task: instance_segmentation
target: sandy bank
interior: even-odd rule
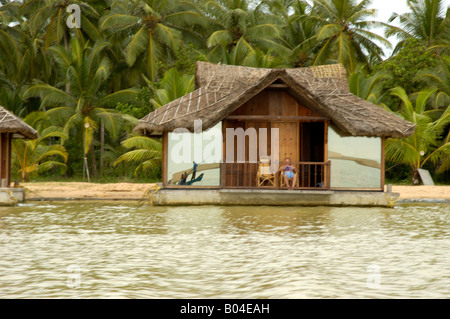
[[[103,184],[75,182],[37,182],[33,183],[25,183],[21,184],[26,189],[26,196],[29,200],[42,198],[69,199],[88,199],[92,198],[111,199],[128,199],[133,200],[142,198],[146,190],[156,185],[152,183],[115,183]],[[392,185],[392,191],[400,193],[400,199],[450,199],[450,186],[398,186]]]
[[[145,191],[156,185],[153,183],[114,183],[104,184],[75,182],[36,182],[34,183],[22,183],[21,186],[25,187],[26,194],[26,198],[31,199],[47,198],[88,199],[92,198],[115,199],[141,199],[143,196]]]
[[[400,193],[400,199],[450,199],[450,186],[425,186],[421,185],[417,186],[398,186],[392,185],[392,191],[395,192]]]

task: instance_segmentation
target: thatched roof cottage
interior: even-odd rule
[[[198,62],[196,68],[196,90],[165,105],[144,117],[134,130],[143,136],[162,136],[163,147],[162,162],[163,185],[167,188],[176,188],[261,189],[274,189],[321,190],[325,191],[350,189],[355,190],[375,190],[380,191],[384,189],[384,139],[390,137],[399,138],[411,135],[414,131],[415,125],[350,93],[344,67],[340,64],[288,69],[270,69],[223,65]],[[286,185],[282,176],[286,157],[290,159],[296,176],[295,185]],[[261,160],[269,158],[273,177],[261,182]],[[186,186],[183,175],[192,173],[192,161],[196,161],[196,181]],[[199,172],[204,173],[198,181]]]

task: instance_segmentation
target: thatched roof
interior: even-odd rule
[[[246,102],[273,83],[278,80],[287,84],[290,93],[304,105],[313,111],[331,120],[331,124],[340,135],[347,136],[405,137],[413,134],[415,126],[392,113],[355,96],[349,90],[344,67],[339,64],[290,69],[270,69],[223,65],[219,65],[203,62],[197,62],[196,69],[196,90],[163,106],[141,119],[135,129],[139,134],[146,135],[159,134],[165,131],[172,131],[177,128],[186,128],[193,132],[195,119],[201,119],[204,130],[212,127]]]
[[[0,133],[6,132],[13,133],[13,138],[21,138],[36,139],[38,136],[38,132],[33,128],[16,116],[4,108],[5,107],[0,106]]]

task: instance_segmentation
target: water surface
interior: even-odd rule
[[[393,209],[374,208],[292,207],[220,207],[214,206],[192,207],[138,207],[135,203],[62,202],[45,204],[31,203],[12,208],[0,207],[0,298],[450,298],[450,209],[448,204],[436,204],[399,206]]]

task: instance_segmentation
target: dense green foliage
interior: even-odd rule
[[[450,163],[449,131],[450,71],[450,13],[443,0],[408,0],[409,12],[400,15],[394,13],[388,22],[377,21],[369,0],[115,0],[0,0],[0,104],[26,120],[40,132],[41,138],[36,142],[14,141],[14,177],[25,179],[35,178],[56,179],[60,177],[79,179],[83,176],[83,163],[86,157],[92,177],[100,181],[113,179],[156,180],[159,176],[161,146],[159,142],[132,136],[132,129],[139,118],[194,89],[194,69],[196,61],[202,60],[217,63],[273,68],[280,67],[299,67],[341,62],[347,69],[350,89],[353,93],[401,116],[417,124],[418,129],[413,137],[386,142],[388,178],[410,178],[415,176],[417,168],[426,167],[438,181],[448,183]],[[399,37],[392,56],[385,56],[395,36]],[[375,27],[384,27],[385,37],[375,33]],[[401,177],[395,175],[389,167],[397,167],[396,172],[403,172]],[[78,21],[76,8],[80,8]]]
[[[408,95],[424,89],[427,85],[423,78],[418,78],[417,75],[424,70],[433,69],[436,67],[439,61],[439,57],[431,51],[427,50],[426,46],[417,39],[409,39],[404,41],[404,45],[395,56],[385,60],[383,63],[374,66],[374,73],[380,72],[386,76],[381,81],[379,85],[382,92],[398,86],[404,88]],[[401,106],[400,99],[393,99],[391,95],[385,95],[383,101],[393,109],[398,110]]]

